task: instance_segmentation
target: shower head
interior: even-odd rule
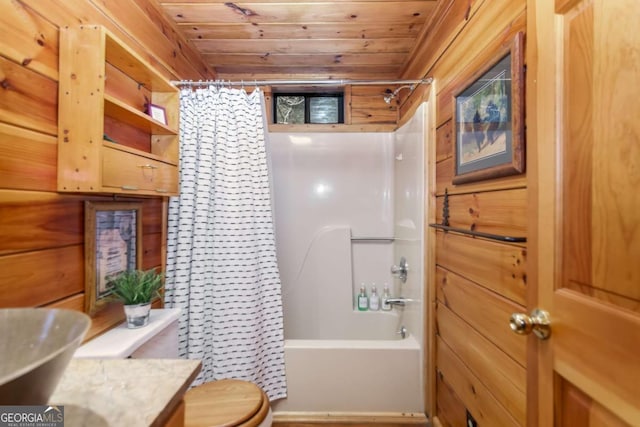
[[[407,88],[412,92],[415,88],[416,84],[411,84],[413,85],[404,85],[397,88],[391,93],[387,93],[383,98],[385,103],[390,104],[391,100],[392,100],[398,95],[399,91],[405,88]]]

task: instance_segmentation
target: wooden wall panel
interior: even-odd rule
[[[41,306],[77,293],[84,291],[84,270],[83,266],[84,254],[84,245],[75,245],[57,248],[20,253],[0,257],[0,307],[26,307]]]
[[[525,425],[526,405],[526,370],[489,340],[474,329],[473,324],[467,323],[441,303],[437,310],[437,329],[439,337],[452,349],[475,376],[485,384],[497,401],[521,424]]]
[[[527,193],[525,189],[473,193],[449,196],[448,200],[449,224],[453,227],[474,231],[510,236],[526,236],[527,228]],[[436,206],[436,223],[442,223],[444,198],[438,196]]]
[[[0,2],[0,25],[3,29],[0,52],[0,237],[0,307],[43,306],[84,310],[84,201],[113,201],[113,197],[106,195],[60,195],[55,191],[57,173],[58,33],[61,26],[87,23],[104,25],[149,62],[159,66],[160,72],[171,79],[207,79],[215,76],[177,32],[155,3],[148,0],[120,1],[73,0],[65,2],[43,2],[38,0]],[[143,202],[142,229],[143,248],[142,265],[146,267],[162,267],[165,245],[166,210],[162,198],[126,199]],[[109,92],[126,99],[135,98],[140,105],[144,102],[144,90],[138,90],[136,83],[121,78],[118,72],[110,70],[108,88]],[[122,309],[116,304],[96,314],[87,339],[100,333],[125,319]],[[118,134],[124,138],[132,136],[124,130]]]
[[[441,268],[436,268],[436,287],[438,303],[443,305],[462,318],[476,330],[522,366],[526,368],[526,342],[512,332],[508,325],[509,316],[514,312],[520,312],[525,311],[524,307],[478,285],[454,273]],[[513,378],[514,382],[521,381],[517,378]]]
[[[33,10],[23,6],[19,1],[5,2],[0,15],[0,26],[3,30],[3,35],[0,39],[0,52],[7,58],[13,61],[54,80],[58,79],[58,28]]]
[[[164,225],[163,210],[163,200],[158,198],[154,198],[152,199],[145,199],[143,203],[143,220],[142,225],[144,234],[162,233]]]
[[[455,186],[452,183],[454,173],[453,168],[454,166],[452,156],[436,164],[436,194],[440,196],[445,194],[445,188],[449,194],[459,194],[484,191],[492,191],[504,189],[522,188],[526,187],[526,175],[516,175],[485,181],[474,182]]]
[[[443,427],[466,427],[466,409],[463,403],[453,390],[444,380],[442,373],[437,371],[436,377],[437,411],[438,417],[440,422]]]
[[[351,124],[394,124],[397,122],[398,106],[397,100],[393,100],[390,104],[384,103],[384,97],[385,93],[392,93],[396,86],[367,86],[351,85],[350,102],[346,108],[350,108],[349,115],[351,119]]]
[[[436,264],[456,273],[516,302],[525,305],[526,277],[526,250],[518,246],[498,243],[487,240],[438,231],[436,238]]]
[[[50,198],[42,200],[37,193],[24,193],[26,197],[19,201],[7,200],[9,196],[6,192],[0,192],[0,233],[3,237],[0,241],[0,255],[73,245],[84,244],[84,237],[83,202],[80,198],[54,195]]]
[[[8,189],[50,191],[56,191],[57,167],[57,138],[53,136],[2,123],[0,123],[0,167],[0,189]]]
[[[397,120],[397,111],[386,109],[370,109],[358,108],[356,107],[351,109],[351,122],[353,125],[368,124],[395,124]]]
[[[436,133],[436,163],[451,157],[452,155],[452,120],[449,120],[437,128]]]
[[[145,270],[152,268],[161,267],[162,263],[161,253],[162,249],[162,234],[158,233],[154,233],[152,234],[144,234],[143,243],[143,253],[142,268]]]
[[[456,354],[442,339],[437,339],[437,369],[442,375],[444,381],[449,384],[456,394],[459,395],[465,406],[480,426],[521,426],[494,397],[487,386],[472,373]]]
[[[0,79],[1,83],[0,96],[0,121],[51,135],[57,136],[57,82],[41,75],[21,65],[15,63],[0,56]]]

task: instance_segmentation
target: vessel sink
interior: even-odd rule
[[[47,403],[70,360],[89,328],[92,321],[86,314],[72,310],[35,308],[9,308],[0,310],[0,405],[43,405]]]

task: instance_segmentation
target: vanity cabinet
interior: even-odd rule
[[[61,192],[108,193],[169,196],[178,194],[178,149],[179,90],[150,64],[104,27],[94,25],[60,28],[58,172],[57,189]],[[150,107],[157,113],[152,117]]]

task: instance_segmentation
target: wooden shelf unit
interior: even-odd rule
[[[102,26],[85,25],[60,29],[58,172],[58,192],[109,193],[170,196],[178,194],[178,162],[179,90],[146,61],[115,36]],[[166,112],[167,124],[157,121],[145,112],[147,102],[163,107]]]

